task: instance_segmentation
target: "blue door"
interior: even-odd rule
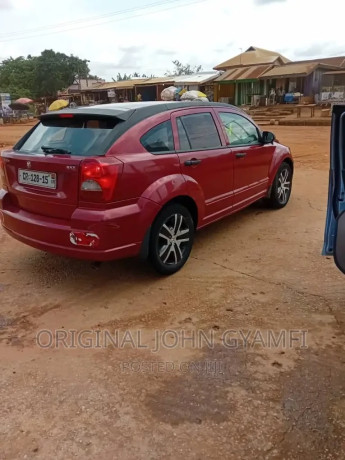
[[[336,264],[341,271],[345,274],[345,105],[333,106],[331,137],[329,182],[328,201],[323,250],[323,255],[333,255]]]

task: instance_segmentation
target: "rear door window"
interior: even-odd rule
[[[156,154],[162,154],[175,151],[174,145],[172,128],[170,120],[159,124],[154,127],[142,136],[140,140],[145,149],[151,153]]]
[[[70,153],[77,156],[96,156],[103,155],[109,145],[109,141],[113,128],[122,121],[114,117],[100,117],[73,116],[64,118],[47,118],[42,120],[27,139],[20,145],[15,149],[21,153],[36,154],[46,153],[49,149],[52,153],[59,150]]]
[[[221,142],[218,131],[213,118],[212,114],[207,112],[208,113],[199,113],[181,116],[182,117],[177,118],[177,122],[180,144],[180,150],[193,150],[216,149],[221,147]]]

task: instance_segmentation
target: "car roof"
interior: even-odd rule
[[[207,107],[211,108],[221,107],[233,110],[244,115],[247,115],[239,108],[225,103],[207,102],[198,101],[192,102],[178,102],[153,101],[149,102],[140,102],[114,103],[82,107],[49,112],[41,115],[40,118],[43,121],[52,118],[56,118],[66,114],[103,117],[112,117],[116,118],[120,121],[113,129],[113,133],[109,140],[108,148],[123,134],[131,128],[144,120],[157,114],[170,111],[169,110],[202,107]]]
[[[64,114],[70,114],[90,116],[94,115],[101,116],[109,116],[118,118],[124,121],[132,118],[137,119],[136,122],[159,113],[180,108],[207,107],[223,107],[235,109],[237,111],[242,111],[236,107],[225,103],[205,102],[200,101],[190,102],[179,102],[151,101],[149,102],[136,102],[114,103],[105,104],[90,106],[84,106],[76,108],[49,112],[41,115],[41,119],[57,116]]]

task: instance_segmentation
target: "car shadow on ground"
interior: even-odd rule
[[[132,282],[138,284],[155,283],[165,277],[156,273],[147,261],[137,258],[132,258],[99,263],[60,256],[33,249],[28,252],[24,251],[21,256],[16,258],[15,264],[18,268],[18,277],[23,272],[30,277],[30,283],[38,283],[42,287],[46,286],[50,287],[56,285],[62,286],[77,281],[85,284],[112,280],[117,286],[123,282]],[[272,210],[266,208],[263,203],[259,202],[233,215],[227,217],[199,231],[196,235],[192,255],[197,258],[199,248],[212,243],[219,236],[227,232],[231,233],[242,226],[251,223],[254,216],[264,213],[271,214]]]

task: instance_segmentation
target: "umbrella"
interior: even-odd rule
[[[15,103],[26,104],[32,103],[33,101],[32,99],[26,98],[20,98],[16,100]]]
[[[69,104],[69,102],[65,100],[61,99],[57,100],[56,100],[50,105],[48,110],[50,111],[54,111],[59,110],[68,106]]]
[[[9,107],[13,110],[29,110],[29,109],[28,105],[21,103],[13,102],[15,103],[9,104]]]

